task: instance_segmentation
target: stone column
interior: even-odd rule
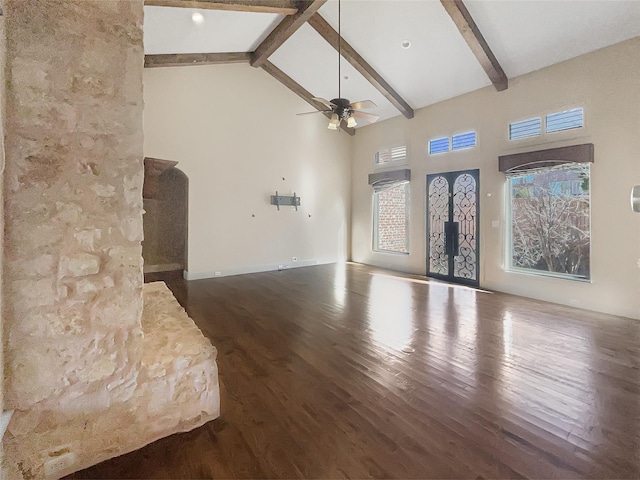
[[[4,182],[3,320],[5,409],[15,410],[3,440],[2,479],[56,478],[137,448],[166,435],[190,429],[219,416],[219,395],[215,348],[208,342],[162,284],[147,288],[145,313],[143,317],[142,220],[143,153],[142,144],[143,0],[6,0],[4,15],[6,38],[6,108],[4,112],[6,155]]]
[[[142,342],[141,318],[142,306],[142,186],[143,176],[142,127],[143,15],[142,0],[6,0],[4,14],[7,38],[6,57],[6,161],[4,201],[5,236],[3,293],[4,299],[5,408],[22,412],[54,409],[67,415],[104,410],[114,403],[126,401],[135,389],[140,366]]]
[[[4,66],[5,52],[5,36],[4,17],[0,17],[0,162],[1,172],[4,168],[5,163],[4,146],[4,90],[1,86],[5,84]],[[4,396],[4,375],[0,379],[0,440],[2,439],[5,431],[6,425],[11,414],[5,411]],[[0,370],[4,373],[3,330],[2,320],[3,316],[0,313]],[[4,232],[4,223],[3,204],[0,202],[0,231]],[[0,197],[4,199],[3,192],[3,179],[0,175]],[[0,285],[2,285],[2,275],[3,263],[0,257]],[[3,250],[4,238],[4,234],[0,238],[0,255]],[[4,459],[4,454],[2,444],[0,444],[0,459]],[[2,312],[2,292],[0,289],[0,312]],[[0,0],[0,8],[4,1]]]

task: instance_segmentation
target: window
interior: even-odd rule
[[[538,118],[534,118],[521,121],[515,122],[509,124],[509,140],[515,140],[530,137],[537,136],[541,134],[541,117],[536,117]]]
[[[407,157],[407,147],[405,146],[396,146],[398,147],[393,147],[390,149],[390,153],[391,161],[394,162],[398,162],[405,161]]]
[[[581,107],[559,112],[552,113],[545,116],[545,132],[546,134],[584,127],[584,109]],[[509,124],[509,140],[515,140],[542,135],[542,121],[541,117],[537,117],[521,121],[515,122]]]
[[[476,146],[476,131],[469,132],[460,134],[452,136],[452,151],[460,150],[465,149],[471,148]]]
[[[576,279],[590,279],[590,170],[589,163],[570,163],[563,165],[536,169],[508,175],[508,201],[510,206],[509,253],[509,267],[513,270]]]
[[[376,152],[374,161],[376,165],[383,165],[390,162],[397,162],[399,163],[405,161],[407,158],[407,146],[396,146],[398,147],[386,148]]]
[[[449,150],[449,137],[441,137],[443,138],[430,139],[428,146],[428,153],[431,155],[448,152]]]
[[[580,128],[584,126],[584,113],[583,108],[578,108],[574,109],[550,114],[546,116],[546,133],[550,133],[577,128]]]
[[[380,187],[374,187],[374,224],[373,247],[375,251],[399,253],[408,253],[408,232],[409,210],[409,181],[394,183]]]
[[[474,131],[464,133],[455,135],[451,137],[443,137],[431,139],[428,143],[428,151],[429,155],[432,155],[449,152],[449,150],[456,151],[475,147],[477,143],[477,133]]]
[[[389,162],[391,157],[389,149],[384,149],[377,152],[376,152],[374,160],[375,164],[380,165],[384,164]]]

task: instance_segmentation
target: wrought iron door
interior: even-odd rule
[[[479,260],[478,256],[479,246],[479,169],[427,175],[427,275],[452,282],[478,286],[479,272]]]

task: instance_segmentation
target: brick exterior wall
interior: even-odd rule
[[[377,238],[375,244],[375,249],[403,253],[408,253],[407,242],[407,228],[408,224],[407,211],[407,205],[409,184],[407,183],[376,193],[377,209]]]

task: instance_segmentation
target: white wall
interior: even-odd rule
[[[205,278],[219,271],[223,275],[271,269],[281,264],[292,264],[292,257],[297,257],[298,264],[335,262],[347,259],[349,242],[350,164],[350,138],[345,132],[331,132],[326,127],[328,121],[320,114],[296,118],[296,113],[311,111],[311,107],[265,72],[246,65],[218,65],[144,69],[145,112],[144,116],[145,156],[179,161],[178,167],[189,177],[189,207],[188,278]],[[277,191],[281,194],[298,194],[301,198],[301,206],[297,212],[291,207],[281,207],[280,211],[270,204],[270,196]]]
[[[352,177],[352,257],[354,261],[422,274],[426,272],[426,206],[426,174],[476,168],[480,168],[480,286],[487,288],[640,319],[640,271],[636,263],[640,257],[640,215],[632,213],[628,196],[633,185],[640,182],[640,37],[511,80],[509,89],[499,93],[490,87],[419,110],[412,121],[399,117],[360,129],[355,137]],[[588,283],[505,272],[503,265],[505,254],[504,175],[498,172],[498,155],[588,142],[595,144],[595,161],[591,171],[592,239],[591,266],[592,282]],[[372,194],[366,175],[375,170],[373,160],[375,151],[381,148],[405,143],[409,150],[409,166],[412,171],[411,192],[410,255],[375,254],[371,248],[372,214]],[[575,106],[585,107],[585,128],[511,143],[507,137],[508,123]],[[469,131],[477,130],[479,146],[472,150],[428,157],[425,145],[430,138]],[[500,222],[500,228],[491,228],[492,219]]]

